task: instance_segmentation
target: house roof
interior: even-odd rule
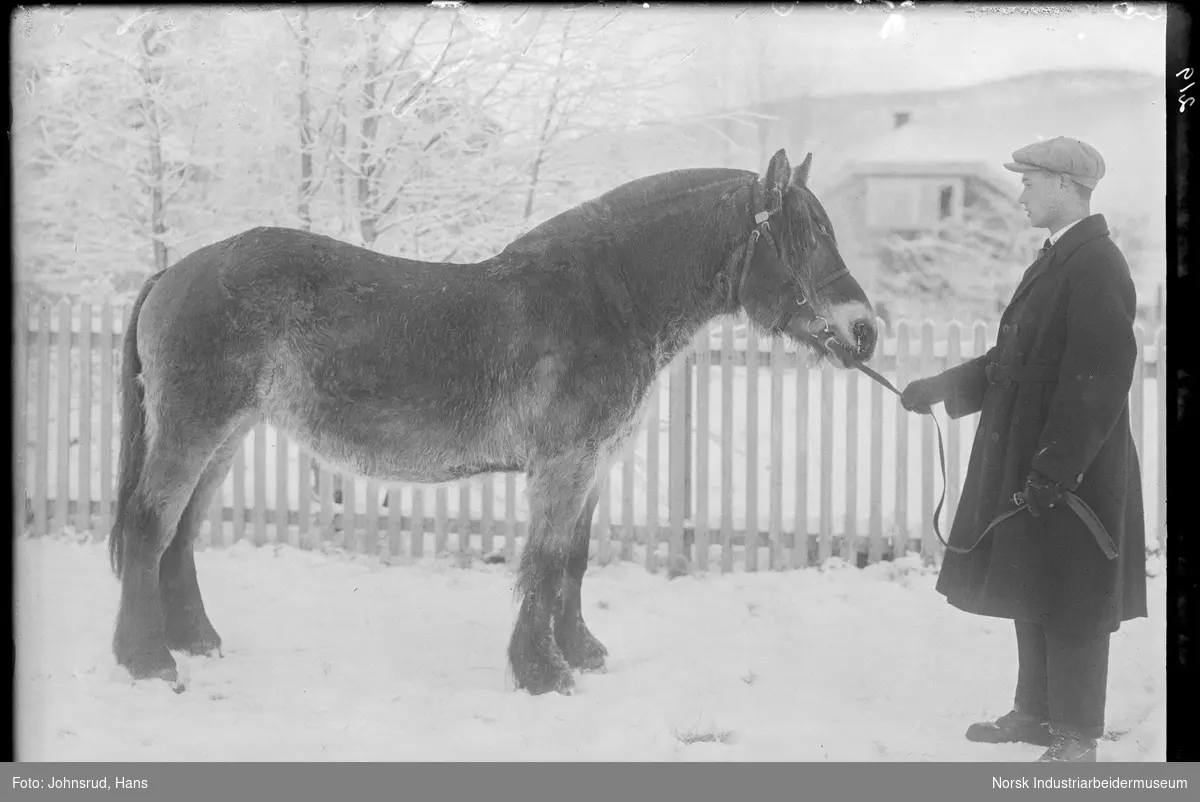
[[[902,175],[969,176],[985,181],[1006,193],[1013,189],[1013,179],[983,156],[989,149],[978,137],[966,136],[960,131],[950,132],[944,128],[916,123],[908,123],[879,137],[844,166],[844,180],[849,177],[867,175]]]

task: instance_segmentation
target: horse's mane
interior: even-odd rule
[[[579,204],[541,223],[512,242],[509,248],[527,245],[566,233],[579,233],[580,227],[592,223],[606,226],[626,220],[647,207],[665,206],[691,193],[721,184],[727,184],[739,179],[744,180],[756,178],[755,172],[726,168],[695,168],[671,171],[638,178],[617,187],[595,198]]]

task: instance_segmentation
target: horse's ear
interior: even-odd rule
[[[800,166],[796,168],[791,177],[791,183],[794,185],[803,186],[807,186],[808,175],[813,155],[809,152]]]
[[[786,190],[791,176],[790,164],[785,150],[780,149],[771,159],[764,178],[764,188],[769,192],[775,191],[781,193]]]

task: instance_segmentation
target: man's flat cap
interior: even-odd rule
[[[1080,140],[1067,137],[1056,137],[1028,145],[1013,152],[1013,162],[1005,163],[1004,167],[1010,171],[1023,172],[1041,170],[1065,174],[1083,186],[1094,189],[1105,174],[1105,161],[1095,148]]]

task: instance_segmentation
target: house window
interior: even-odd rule
[[[939,220],[945,220],[953,215],[953,186],[944,186],[941,190],[939,200]]]
[[[961,218],[962,196],[962,180],[954,178],[929,178],[924,180],[921,198],[920,220],[922,227],[931,229]]]

